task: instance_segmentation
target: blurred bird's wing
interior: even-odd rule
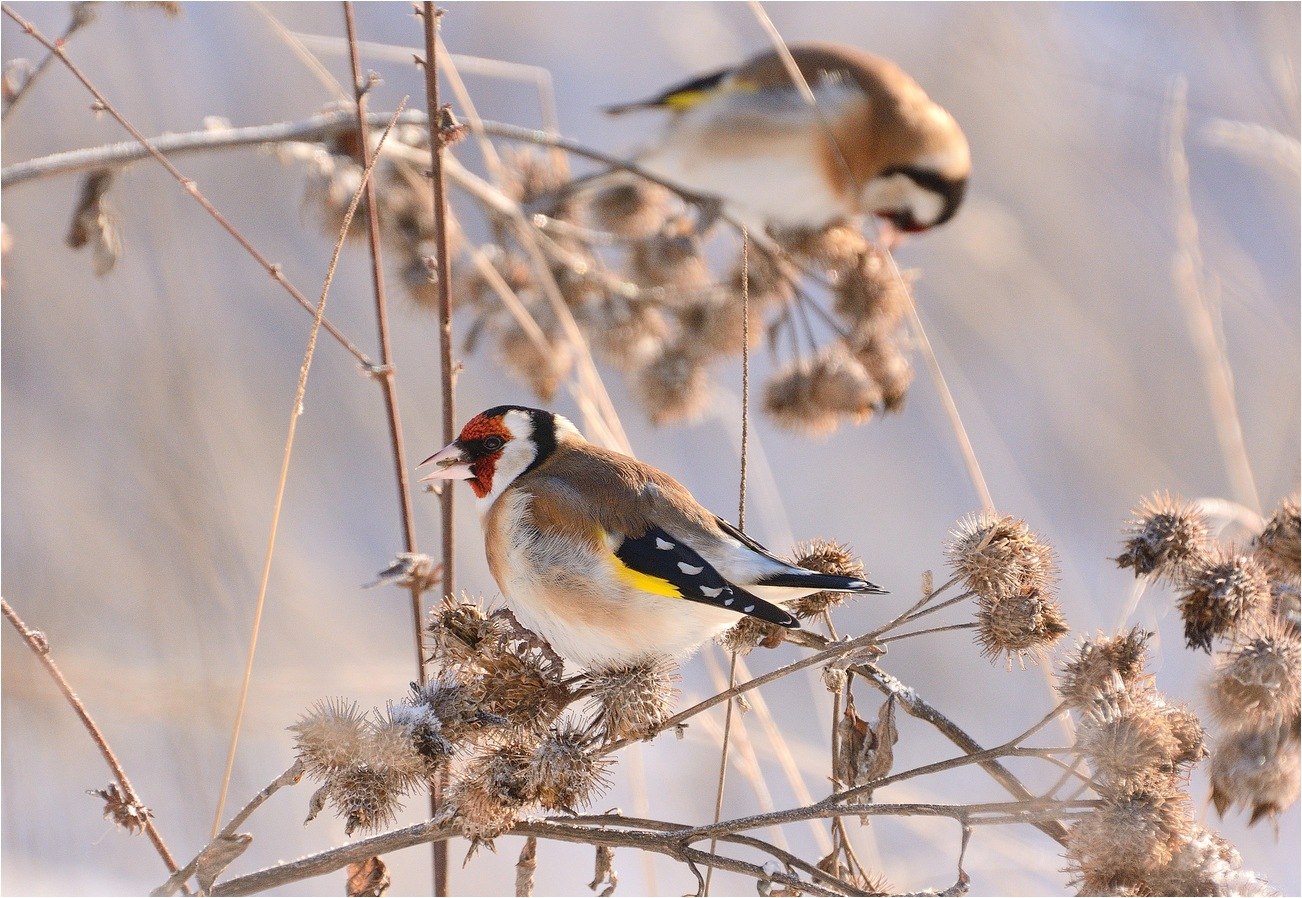
[[[606,107],[604,111],[610,115],[618,115],[637,110],[660,108],[679,110],[695,105],[716,91],[734,70],[730,68],[724,68],[715,72],[694,78],[670,88],[655,97]]]

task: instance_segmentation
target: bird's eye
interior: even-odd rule
[[[504,445],[504,442],[502,438],[495,436],[489,436],[484,441],[484,447],[490,451],[496,451]]]

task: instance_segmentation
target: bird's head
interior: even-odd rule
[[[433,465],[435,469],[422,478],[422,482],[446,480],[468,480],[476,495],[481,499],[497,495],[519,477],[541,464],[556,448],[558,435],[579,434],[573,424],[563,417],[547,411],[519,406],[498,406],[480,413],[467,422],[456,440],[424,461],[420,466]]]

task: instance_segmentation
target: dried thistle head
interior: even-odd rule
[[[1302,659],[1298,630],[1271,612],[1256,614],[1245,624],[1229,650],[1221,653],[1208,693],[1209,704],[1218,721],[1228,730],[1258,729],[1281,724],[1297,714],[1302,694],[1299,669]]]
[[[1147,895],[1205,895],[1274,896],[1278,894],[1262,876],[1244,868],[1241,855],[1226,839],[1196,824],[1191,834],[1182,842],[1169,863],[1149,877]]]
[[[606,771],[613,762],[592,752],[593,741],[586,729],[571,721],[565,721],[553,728],[534,750],[526,776],[528,788],[544,809],[574,811],[585,806],[611,786]]]
[[[658,726],[669,714],[676,693],[677,667],[671,660],[662,656],[651,656],[638,662],[587,672],[586,678],[591,697],[594,730],[604,742],[624,738],[640,738]]]
[[[563,661],[553,652],[546,651],[540,646],[513,639],[495,653],[482,657],[478,666],[478,675],[468,684],[482,710],[503,719],[512,727],[522,731],[539,732],[545,730],[569,702],[571,693],[563,683]]]
[[[663,350],[669,329],[664,316],[656,306],[648,302],[630,301],[615,297],[609,297],[594,304],[590,311],[586,326],[593,345],[602,356],[620,370],[627,371],[639,369]]]
[[[445,796],[449,814],[458,820],[464,836],[474,842],[489,842],[511,827],[525,809],[537,799],[530,789],[528,775],[534,747],[525,743],[511,742],[490,748],[471,758],[456,772]]]
[[[436,766],[450,759],[461,746],[474,740],[486,730],[507,725],[507,721],[486,708],[479,693],[473,686],[462,683],[452,673],[446,672],[422,684],[412,684],[410,693],[402,702],[389,706],[388,719],[391,725],[403,728],[414,749],[431,765]]]
[[[802,358],[776,374],[765,387],[764,402],[765,412],[781,426],[811,436],[827,436],[839,426],[838,416],[833,412],[817,405],[813,400],[813,387],[814,383],[812,363]]]
[[[812,360],[801,359],[779,374],[766,386],[765,409],[780,425],[812,435],[823,435],[835,429],[845,416],[857,424],[867,422],[883,399],[880,390],[863,366],[839,342],[827,346]]]
[[[1115,889],[1137,889],[1144,895],[1147,879],[1171,862],[1175,852],[1188,836],[1193,825],[1188,816],[1185,796],[1173,788],[1168,790],[1137,791],[1103,798],[1102,804],[1069,829],[1065,856],[1069,863],[1069,869],[1082,894],[1115,894]]]
[[[1144,498],[1134,511],[1126,529],[1127,534],[1122,554],[1115,559],[1119,567],[1133,569],[1136,575],[1156,575],[1177,583],[1186,571],[1204,558],[1208,548],[1208,525],[1205,516],[1195,505],[1161,491]]]
[[[1275,576],[1297,582],[1302,574],[1300,557],[1302,553],[1302,538],[1299,514],[1299,497],[1296,493],[1282,501],[1256,541],[1256,556],[1266,569]]]
[[[119,787],[117,783],[110,783],[106,788],[98,790],[88,790],[88,794],[95,795],[105,802],[103,817],[132,834],[137,834],[143,830],[148,819],[154,816],[150,810],[138,801],[130,799]]]
[[[454,308],[467,303],[476,308],[499,308],[500,301],[491,281],[480,269],[479,265],[467,261],[465,265],[454,266],[452,298]],[[509,252],[496,245],[487,245],[482,251],[492,269],[500,276],[510,290],[517,294],[527,293],[534,284],[534,272],[528,261],[516,252]],[[435,302],[429,307],[436,308],[437,296],[432,291],[429,295]]]
[[[742,617],[732,626],[717,636],[716,641],[729,652],[735,652],[743,656],[749,654],[754,648],[761,647],[770,649],[775,648],[785,640],[785,629],[777,625],[748,615]]]
[[[860,334],[856,336],[854,355],[877,385],[882,397],[883,412],[897,412],[903,409],[908,389],[912,382],[914,374],[912,366],[901,350],[895,338],[888,331],[876,330],[866,335]]]
[[[834,289],[836,310],[858,327],[865,327],[875,331],[886,332],[892,329],[900,322],[909,304],[910,278],[902,273],[898,279],[882,252],[875,247],[870,246],[837,273],[837,281]]]
[[[669,345],[638,374],[637,387],[642,403],[652,422],[658,425],[675,422],[696,420],[704,411],[712,396],[707,369],[690,349],[680,345]]]
[[[570,342],[561,333],[550,334],[544,326],[542,345],[513,317],[503,328],[499,336],[499,357],[503,364],[529,385],[538,398],[544,401],[550,401],[573,367],[574,353]]]
[[[1121,690],[1139,682],[1143,678],[1147,659],[1147,643],[1153,633],[1135,627],[1127,633],[1110,636],[1099,635],[1083,641],[1065,663],[1058,679],[1058,691],[1076,710],[1087,710],[1097,697]]]
[[[594,226],[629,239],[644,239],[658,232],[665,223],[668,213],[668,203],[670,195],[666,189],[641,178],[613,178],[604,186],[593,192],[588,200],[587,209],[589,218]]]
[[[1225,734],[1213,750],[1210,771],[1212,801],[1221,817],[1226,811],[1240,806],[1251,809],[1250,826],[1264,817],[1274,821],[1278,814],[1299,799],[1299,744],[1298,721],[1295,717],[1282,725],[1259,730],[1243,730]]]
[[[360,712],[356,704],[342,699],[326,699],[318,702],[294,724],[288,729],[295,734],[296,752],[310,778],[323,781],[339,771],[364,762],[368,726],[366,715]]]
[[[1190,567],[1183,579],[1184,594],[1179,600],[1180,611],[1185,623],[1185,635],[1188,646],[1210,652],[1214,638],[1231,633],[1256,614],[1264,612],[1271,600],[1269,581],[1262,567],[1253,556],[1233,547],[1216,547],[1205,558]]]
[[[503,152],[504,172],[503,192],[522,206],[527,206],[557,194],[569,180],[567,173],[560,169],[553,154],[541,152],[531,148],[518,148]],[[558,210],[553,210],[552,218],[567,218],[562,214],[554,214]]]
[[[862,254],[872,252],[872,246],[859,230],[846,223],[835,223],[823,228],[797,228],[781,229],[772,235],[781,247],[789,252],[809,259],[829,268],[840,268],[856,264]]]
[[[762,308],[757,304],[744,305],[739,294],[712,291],[701,298],[685,305],[677,310],[680,333],[679,341],[681,345],[692,350],[703,360],[716,356],[741,354],[743,346],[743,311],[747,312],[750,347],[757,345],[763,332]]]
[[[661,287],[682,292],[704,289],[710,282],[710,275],[701,251],[700,239],[693,231],[692,221],[683,216],[665,224],[661,229],[632,245],[629,257],[630,274],[638,284],[648,287]]]
[[[779,262],[769,255],[752,248],[745,253],[745,259],[738,258],[726,282],[733,291],[740,294],[743,290],[747,290],[749,302],[752,306],[762,307],[790,301],[794,293],[790,279],[785,275]]]
[[[395,778],[385,769],[363,764],[341,770],[332,775],[318,793],[345,822],[345,834],[349,835],[358,830],[377,831],[392,824],[401,808],[401,800],[406,794],[401,781]]]
[[[945,550],[955,573],[962,577],[967,589],[990,601],[1032,592],[1044,592],[1050,588],[1057,573],[1052,550],[1037,537],[1021,519],[982,512],[965,518],[958,523]]]
[[[1050,595],[1037,589],[1031,589],[1017,595],[993,600],[981,598],[977,614],[977,642],[982,648],[982,653],[993,660],[1005,655],[1010,668],[1014,660],[1023,665],[1029,653],[1033,662],[1067,633],[1069,629],[1059,603]]]
[[[439,662],[444,666],[472,665],[482,657],[495,654],[506,635],[501,619],[486,614],[478,601],[463,595],[461,601],[455,604],[442,603],[434,608],[427,629],[430,637],[428,643],[433,648],[432,659]]]
[[[849,547],[832,540],[815,539],[797,546],[792,554],[792,560],[795,565],[814,571],[858,579],[865,579],[865,566]],[[824,611],[853,597],[852,594],[833,592],[820,592],[788,602],[787,608],[800,619],[808,619],[819,615]]]
[[[1173,729],[1163,701],[1153,689],[1142,688],[1134,692],[1122,691],[1099,699],[1082,715],[1076,739],[1076,749],[1089,763],[1098,779],[1105,782],[1109,790],[1114,792],[1173,773],[1183,748]]]
[[[1206,741],[1206,732],[1198,716],[1188,706],[1181,703],[1168,704],[1164,710],[1168,726],[1176,740],[1177,748],[1175,763],[1178,767],[1195,764],[1207,756]]]

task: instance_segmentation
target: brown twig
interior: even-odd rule
[[[422,12],[425,58],[423,62],[428,120],[438,285],[439,341],[442,411],[442,445],[451,444],[455,434],[455,405],[452,352],[451,279],[450,236],[448,230],[448,206],[444,161],[447,136],[443,131],[438,79],[438,34],[443,11],[435,8],[433,2],[422,2]],[[443,594],[446,601],[455,591],[454,490],[448,487],[439,494],[442,531]],[[448,895],[448,859],[446,842],[439,842],[433,849],[434,895]],[[431,811],[436,814],[443,780],[439,779],[431,796]]]
[[[240,694],[212,829],[212,837],[217,835],[232,775],[244,712],[247,702],[261,621],[264,609],[276,539],[298,420],[301,414],[310,370],[331,286],[347,233],[374,168],[375,158],[363,172],[361,180],[346,210],[322,286],[297,383],[283,452],[252,626]],[[381,147],[395,125],[397,118],[396,112],[379,140]],[[399,106],[398,114],[406,102],[405,98]]]
[[[62,47],[53,42],[37,29],[35,25],[18,14],[6,4],[0,8],[28,34],[44,46],[65,65],[96,99],[95,108],[108,112],[140,144],[147,154],[155,158],[222,228],[226,230],[268,273],[281,286],[307,311],[314,313],[314,306],[301,291],[286,278],[280,266],[272,262],[251,243],[246,236],[219,212],[199,189],[194,180],[185,176],[140,132],[117,110],[68,56]],[[321,326],[365,368],[374,368],[374,363],[330,322],[326,319]]]
[[[49,50],[5,104],[0,116],[0,123],[7,121],[11,113],[45,72],[55,55],[53,51]],[[72,10],[70,19],[62,34],[56,40],[57,45],[61,47],[78,31],[95,19],[95,13],[90,3],[75,2],[71,4]]]
[[[49,644],[44,634],[28,627],[4,598],[0,598],[0,610],[46,669],[100,751],[129,804],[141,808],[146,808],[131,784],[121,763],[109,745],[104,735],[66,679],[50,654]],[[177,869],[176,862],[148,813],[142,813],[139,818],[146,833],[170,872],[175,873]]]

